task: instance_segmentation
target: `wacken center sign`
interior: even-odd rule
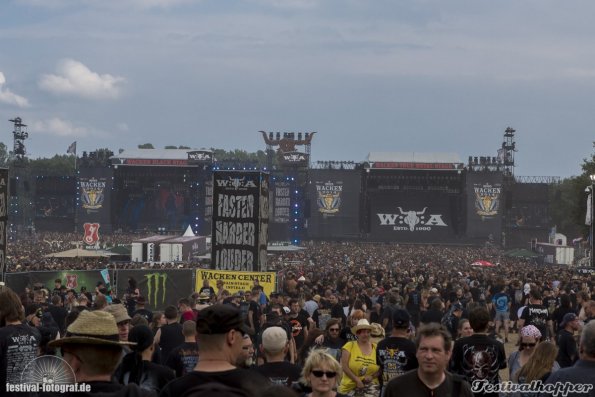
[[[262,271],[266,269],[269,207],[268,203],[269,187],[269,175],[261,172],[239,171],[216,171],[213,175],[213,211],[212,234],[212,269],[217,270],[244,271]]]
[[[396,208],[400,211],[397,213],[376,213],[380,226],[388,226],[397,231],[422,232],[428,232],[433,230],[433,228],[449,226],[444,222],[442,214],[432,214],[428,213],[428,207],[424,207],[421,211],[414,209],[403,209],[400,207]]]
[[[318,211],[324,215],[332,215],[339,212],[341,203],[341,197],[343,189],[343,183],[339,181],[328,181],[328,182],[316,184],[317,198]]]
[[[483,184],[474,184],[475,202],[476,214],[484,218],[490,218],[498,214],[498,210],[500,205],[500,197],[502,189],[501,184],[494,185],[487,183]]]

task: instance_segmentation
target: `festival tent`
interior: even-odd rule
[[[74,258],[109,257],[111,254],[107,252],[99,251],[94,251],[77,248],[50,254],[44,256],[46,257],[63,258]]]
[[[490,262],[482,260],[481,260],[471,263],[471,266],[480,267],[493,267],[497,266]]]

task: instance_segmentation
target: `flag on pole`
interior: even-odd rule
[[[77,142],[75,140],[74,142],[70,144],[67,150],[67,154],[76,154],[76,146]]]
[[[590,192],[588,196],[587,203],[587,208],[585,220],[585,224],[590,226],[592,222],[592,210],[593,212],[592,203],[592,198],[591,196],[593,192]]]

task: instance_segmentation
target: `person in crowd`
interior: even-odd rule
[[[472,336],[462,338],[456,341],[453,348],[451,362],[451,367],[454,372],[464,377],[471,385],[475,381],[485,382],[491,385],[496,385],[500,384],[499,370],[506,368],[507,364],[504,346],[501,342],[489,337],[487,333],[490,320],[490,315],[487,309],[483,306],[479,306],[469,312],[469,318],[470,324],[474,332]],[[475,396],[491,396],[495,393],[490,393],[476,392]]]
[[[535,396],[539,389],[531,387],[532,382],[537,381],[544,382],[552,372],[552,369],[555,362],[558,350],[555,344],[551,342],[544,342],[536,346],[534,353],[524,365],[513,375],[511,380],[515,383],[529,385],[529,390],[520,393],[520,397],[524,397]]]
[[[47,310],[52,316],[57,325],[61,335],[64,335],[66,330],[65,323],[65,319],[68,313],[68,312],[64,307],[64,302],[59,295],[53,295],[51,298],[51,304],[48,306]]]
[[[205,294],[208,296],[209,300],[213,297],[215,296],[215,291],[211,285],[210,287],[210,280],[206,278],[203,281],[201,289],[199,291],[200,294]]]
[[[315,310],[319,309],[318,303],[320,300],[320,295],[312,295],[311,293],[307,295],[307,298],[304,304],[304,308],[312,318],[313,315]]]
[[[451,334],[452,335],[456,335],[458,328],[458,323],[463,314],[463,308],[462,304],[458,301],[452,303],[446,313],[441,320],[441,324],[444,325]]]
[[[342,369],[340,364],[335,360],[333,356],[329,354],[323,349],[314,349],[308,357],[301,373],[301,380],[304,385],[312,390],[310,393],[304,393],[301,397],[347,397],[347,394],[338,393],[335,389],[339,381],[342,377]]]
[[[164,313],[160,311],[158,311],[153,313],[153,318],[150,324],[150,328],[151,328],[154,334],[164,325],[166,324],[166,319]]]
[[[129,316],[132,316],[136,309],[137,299],[140,295],[140,291],[137,285],[137,281],[132,277],[128,277],[128,286],[125,292],[124,299]]]
[[[411,341],[410,336],[411,331],[410,324],[411,319],[409,314],[406,310],[398,309],[393,312],[393,320],[392,318],[393,329],[390,336],[379,342],[376,349],[377,355],[377,362],[380,367],[380,375],[379,379],[382,394],[384,386],[392,379],[418,367],[415,343]]]
[[[510,310],[512,303],[510,296],[506,292],[507,290],[506,285],[503,284],[496,288],[498,292],[492,296],[492,303],[495,314],[494,321],[496,334],[499,334],[501,325],[504,327],[504,341],[508,343],[509,330]]]
[[[3,396],[13,396],[28,397],[27,393],[10,392],[5,389],[7,384],[21,384],[21,376],[26,366],[37,357],[38,351],[41,341],[41,334],[39,330],[24,323],[25,319],[25,313],[21,302],[17,294],[7,287],[4,287],[0,293],[0,391]]]
[[[473,335],[473,328],[472,328],[468,319],[461,319],[459,322],[457,333],[457,337],[456,338],[457,340],[461,338],[466,337]]]
[[[289,349],[289,342],[286,331],[282,328],[273,326],[264,330],[262,334],[262,341],[259,349],[266,359],[266,363],[259,366],[253,367],[253,370],[268,378],[272,384],[278,384],[290,387],[299,380],[301,371],[300,367],[285,360]]]
[[[530,290],[529,297],[529,304],[524,309],[518,321],[518,326],[522,328],[524,325],[533,325],[538,328],[543,338],[548,338],[548,335],[553,337],[553,327],[551,317],[548,310],[541,302],[541,293],[535,288]]]
[[[326,323],[326,327],[324,332],[324,336],[323,340],[316,344],[327,349],[328,349],[328,353],[332,355],[336,360],[340,362],[342,348],[345,344],[346,340],[340,337],[341,329],[341,320],[337,318],[332,318]]]
[[[428,310],[424,311],[422,315],[420,320],[421,324],[428,324],[433,322],[436,323],[441,323],[442,319],[444,315],[444,302],[440,299],[434,299],[430,305]]]
[[[568,313],[576,313],[572,307],[571,297],[567,294],[565,294],[560,296],[560,305],[553,310],[552,316],[552,320],[555,330],[556,336],[559,331],[559,324],[562,323],[564,316]]]
[[[385,387],[384,397],[398,397],[402,396],[415,397],[438,396],[448,396],[473,397],[470,386],[462,377],[449,373],[447,370],[453,347],[451,334],[443,326],[437,323],[430,323],[419,328],[416,339],[416,355],[419,365],[417,369],[409,371],[392,379]]]
[[[586,306],[585,309],[585,318],[584,322],[585,326],[587,324],[594,319],[595,319],[595,300],[590,300]]]
[[[365,319],[365,313],[361,310],[354,310],[348,318],[348,325],[342,329],[340,334],[341,338],[347,341],[353,341],[357,340],[357,336],[352,331],[353,327],[354,327],[358,324],[360,320]]]
[[[129,334],[129,342],[135,343],[131,347],[132,351],[124,356],[120,368],[116,371],[116,375],[120,383],[127,385],[131,383],[135,383],[144,391],[153,392],[157,395],[167,383],[175,378],[175,373],[171,368],[150,362],[154,352],[154,337],[152,332],[148,326],[144,325],[138,325],[133,327]]]
[[[193,310],[192,305],[189,299],[187,298],[183,298],[178,301],[178,310],[180,314],[180,323],[182,324],[186,321],[195,321],[196,319],[196,315],[194,311]]]
[[[347,318],[343,309],[342,305],[341,305],[337,296],[335,293],[334,293],[329,296],[330,310],[330,314],[331,318],[340,318],[342,322],[342,326],[347,326]]]
[[[249,300],[247,301],[248,307],[246,319],[246,323],[248,327],[250,335],[255,336],[259,334],[261,330],[262,322],[262,312],[261,307],[259,303],[260,294],[261,290],[255,286],[251,292],[249,296]]]
[[[199,311],[205,308],[210,305],[211,295],[209,295],[209,293],[202,291],[198,296],[195,306],[195,310]]]
[[[175,306],[167,306],[164,313],[166,323],[158,329],[155,335],[155,343],[161,348],[161,363],[164,363],[172,350],[183,343],[185,339],[183,333],[183,327],[178,321],[178,311]]]
[[[144,297],[139,295],[136,299],[136,310],[132,313],[131,317],[133,317],[138,314],[142,316],[147,320],[149,324],[152,322],[153,318],[153,312],[147,309],[146,306],[146,301]]]
[[[116,321],[118,328],[120,341],[127,342],[130,329],[130,323],[131,319],[125,307],[121,304],[111,304],[103,310],[113,315]]]
[[[196,326],[200,349],[200,358],[193,371],[168,383],[160,393],[160,397],[179,397],[186,393],[192,394],[192,389],[206,383],[217,383],[233,390],[242,390],[255,396],[261,394],[258,392],[269,384],[269,380],[258,373],[236,368],[238,357],[242,354],[243,336],[248,331],[238,309],[229,305],[215,304],[202,310],[197,317]]]
[[[575,397],[588,395],[592,395],[595,388],[595,322],[592,321],[584,327],[580,337],[579,348],[579,360],[571,367],[564,368],[554,372],[546,379],[545,384],[564,384],[573,386],[571,390],[566,390],[568,397]],[[542,393],[542,396],[547,397],[554,395],[553,393]]]
[[[293,337],[295,341],[296,349],[300,349],[304,343],[308,336],[309,320],[309,316],[307,312],[302,309],[297,299],[291,299],[289,302],[290,312],[288,320],[292,328]]]
[[[67,327],[66,337],[50,342],[50,347],[60,348],[62,357],[73,371],[76,382],[88,384],[90,388],[90,393],[72,392],[66,396],[92,396],[99,395],[107,397],[125,397],[148,396],[152,394],[142,392],[136,384],[121,385],[113,380],[114,374],[122,356],[123,346],[133,346],[135,343],[119,340],[120,333],[114,316],[104,311],[82,311],[74,322]]]
[[[370,337],[372,328],[367,319],[360,319],[357,324],[351,330],[353,334],[357,336],[357,341],[349,341],[342,347],[341,365],[344,375],[339,386],[338,391],[345,394],[352,392],[361,393],[365,395],[378,395],[379,389],[378,385],[379,383],[380,368],[376,360],[376,345],[371,342]]]
[[[196,322],[189,320],[182,325],[182,331],[184,338],[184,342],[180,345],[171,350],[164,364],[173,370],[178,378],[179,377],[191,372],[198,362],[199,355],[198,344],[196,340]]]
[[[144,325],[149,326],[149,324],[146,318],[139,314],[135,314],[130,321],[130,327],[131,329],[136,326],[139,325]]]
[[[574,338],[574,333],[580,329],[579,319],[577,315],[573,313],[566,313],[562,321],[559,325],[559,330],[556,339],[556,343],[558,347],[558,354],[556,360],[561,368],[571,367],[578,358],[578,351],[576,342]]]
[[[419,327],[421,315],[422,303],[422,296],[420,291],[414,285],[410,285],[406,292],[405,299],[405,307],[408,312],[411,316],[414,327]]]
[[[252,368],[255,364],[254,358],[255,354],[254,342],[249,334],[245,334],[243,337],[242,349],[241,354],[238,358],[236,364],[238,368],[248,369]]]

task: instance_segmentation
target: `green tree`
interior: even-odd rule
[[[177,146],[173,145],[167,145],[163,148],[168,149],[177,149]]]
[[[0,167],[6,167],[8,166],[8,162],[9,156],[6,145],[4,143],[0,142]]]
[[[139,144],[138,147],[140,149],[154,149],[154,148],[153,144],[149,143],[144,143],[146,144]]]

